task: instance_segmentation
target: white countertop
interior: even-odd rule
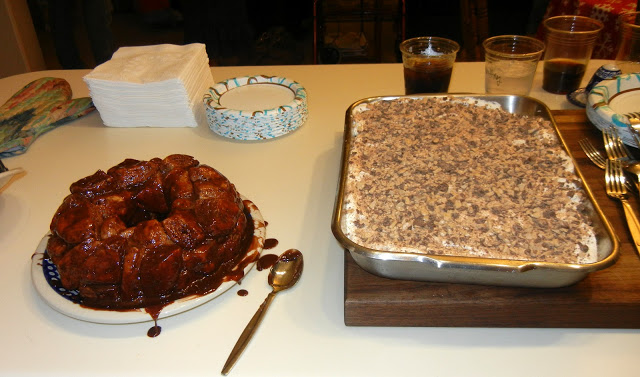
[[[154,339],[145,335],[152,324],[110,325],[87,323],[59,314],[42,301],[30,283],[30,257],[47,230],[52,216],[66,194],[71,182],[129,158],[146,159],[177,153],[189,154],[223,172],[241,192],[257,204],[268,223],[267,237],[278,239],[280,245],[266,252],[279,254],[292,247],[304,253],[305,269],[298,286],[277,296],[256,335],[233,370],[230,376],[396,376],[400,375],[465,376],[638,376],[637,353],[640,348],[640,330],[566,329],[438,328],[394,328],[346,327],[343,321],[343,250],[331,234],[330,227],[339,169],[344,118],[347,106],[363,97],[404,94],[401,64],[372,65],[213,67],[215,81],[237,76],[259,74],[283,76],[300,82],[308,91],[309,119],[303,127],[287,136],[263,142],[236,142],[218,136],[205,127],[172,129],[146,128],[111,128],[103,126],[97,112],[45,134],[33,143],[26,154],[2,160],[9,167],[23,167],[27,173],[0,194],[0,303],[0,331],[3,347],[0,357],[0,376],[40,375],[57,376],[117,375],[154,376],[217,376],[238,337],[269,291],[266,271],[250,271],[240,286],[250,294],[241,298],[234,288],[212,301],[183,314],[161,320],[162,334]],[[0,104],[33,79],[48,76],[65,78],[71,83],[75,97],[89,95],[81,77],[89,71],[49,71],[36,72],[0,79]],[[449,92],[484,93],[484,63],[456,63]],[[563,96],[545,93],[541,88],[541,71],[539,67],[531,95],[545,102],[551,109],[574,108]],[[603,61],[591,61],[584,84]]]

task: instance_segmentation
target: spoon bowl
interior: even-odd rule
[[[239,358],[261,322],[268,308],[278,292],[289,288],[296,284],[300,277],[302,272],[304,263],[302,253],[295,249],[290,249],[281,254],[271,269],[268,278],[268,283],[273,288],[245,328],[243,332],[232,350],[223,368],[221,373],[226,376]]]
[[[299,279],[303,269],[303,263],[304,265],[302,254],[297,250],[292,249],[288,250],[280,256],[270,271],[268,279],[268,282],[272,287],[275,293],[289,288],[295,284]]]

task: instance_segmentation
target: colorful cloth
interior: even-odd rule
[[[603,29],[595,46],[592,56],[593,59],[614,59],[617,52],[620,35],[620,29],[618,21],[619,15],[626,12],[636,11],[637,4],[637,0],[551,0],[548,5],[544,18],[562,15],[576,15],[589,17],[601,21],[604,25]],[[541,38],[544,33],[541,26],[538,33]]]
[[[72,99],[72,91],[68,81],[59,78],[45,77],[31,82],[11,97],[0,109],[0,158],[8,157],[24,153],[37,137],[55,128],[89,113],[95,109],[92,102],[91,98],[87,97]]]

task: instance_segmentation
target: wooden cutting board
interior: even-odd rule
[[[601,133],[586,119],[584,110],[563,110],[552,112],[560,131],[601,208],[613,226],[621,242],[621,256],[614,266],[591,274],[579,283],[568,287],[551,289],[502,287],[459,284],[420,282],[386,279],[366,272],[357,265],[348,252],[345,252],[345,264],[344,279],[345,286],[344,307],[345,324],[349,326],[414,326],[461,327],[534,327],[557,328],[640,328],[640,258],[631,241],[620,203],[609,199],[604,190],[604,172],[591,164],[579,146],[578,141],[586,137],[602,149]],[[638,209],[638,202],[634,201],[634,207]]]

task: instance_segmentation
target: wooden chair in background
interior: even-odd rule
[[[480,61],[484,60],[484,52],[482,46],[482,42],[489,37],[488,14],[487,0],[460,0],[462,36],[462,44],[458,59],[460,61]]]
[[[390,41],[395,53],[400,42],[405,39],[405,0],[313,0],[313,64],[323,63],[366,62],[384,62],[384,56]],[[336,24],[360,24],[360,33],[364,36],[364,29],[365,23],[371,32],[366,34],[367,44],[360,49],[347,49],[341,50],[332,45],[325,40],[325,28],[329,23]],[[383,32],[384,23],[392,25],[393,34]],[[334,51],[335,57],[329,52]]]

